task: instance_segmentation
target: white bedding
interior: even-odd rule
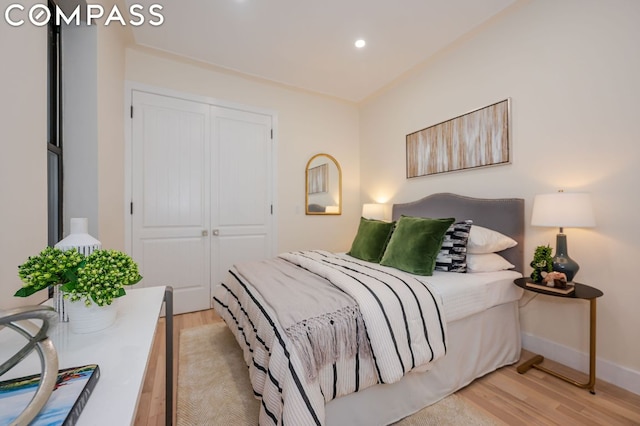
[[[441,295],[446,322],[452,322],[464,318],[498,305],[511,302],[520,299],[523,293],[522,289],[513,284],[514,279],[522,277],[521,273],[514,271],[507,270],[495,272],[469,273],[434,272],[433,276],[427,277],[418,277],[422,281],[428,283]]]
[[[443,306],[443,312],[447,323],[462,319],[495,306],[519,300],[524,293],[523,289],[513,284],[514,279],[522,277],[521,273],[511,270],[504,270],[495,272],[461,273],[434,271],[432,276],[410,275],[422,282],[429,284],[440,295]],[[351,261],[357,260],[344,253],[335,254]],[[369,263],[358,260],[362,263]]]
[[[515,301],[521,298],[524,290],[512,283],[516,279],[522,277],[521,273],[511,270],[504,270],[493,272],[469,273],[461,273],[434,271],[432,276],[411,275],[417,279],[432,286],[441,297],[444,315],[447,322],[453,322],[498,305]],[[339,256],[354,260],[351,256],[341,252]]]

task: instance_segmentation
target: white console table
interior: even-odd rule
[[[168,287],[151,287],[127,290],[127,295],[118,299],[118,312],[116,322],[111,326],[101,331],[87,334],[75,334],[70,331],[67,323],[60,323],[48,333],[57,351],[60,369],[98,363],[101,375],[77,422],[77,426],[118,425],[134,424],[137,408],[153,343],[156,326],[163,304],[166,298],[167,334],[167,425],[171,424],[172,414],[172,389],[173,371],[172,348],[173,344],[172,333],[173,326],[172,315],[172,289]],[[3,329],[0,333],[0,360],[10,358],[26,341],[10,329]],[[32,352],[25,360],[0,378],[3,380],[40,373],[40,361],[36,353]]]

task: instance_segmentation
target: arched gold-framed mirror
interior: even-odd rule
[[[340,215],[342,210],[342,178],[340,165],[334,157],[328,154],[321,153],[313,156],[307,163],[305,171],[305,210],[307,215]]]

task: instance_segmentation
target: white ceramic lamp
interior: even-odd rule
[[[385,204],[378,204],[372,203],[370,204],[363,204],[362,217],[367,219],[384,220],[385,218]]]
[[[553,259],[553,270],[565,273],[567,277],[567,281],[571,282],[579,269],[579,264],[569,257],[566,236],[562,229],[566,227],[595,227],[595,220],[590,193],[569,193],[560,191],[556,193],[535,195],[531,223],[534,226],[560,227],[556,242],[556,252]]]

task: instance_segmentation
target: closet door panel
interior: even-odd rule
[[[212,162],[212,197],[218,201],[213,204],[217,207],[212,212],[212,222],[214,229],[212,240],[213,277],[212,285],[219,283],[232,265],[239,261],[262,259],[271,256],[270,246],[272,217],[271,204],[272,197],[271,164],[272,141],[271,136],[271,116],[236,110],[212,107],[212,133],[213,137]]]
[[[135,112],[132,125],[132,203],[132,256],[139,264],[144,286],[170,285],[174,288],[175,312],[180,313],[210,308],[210,240],[207,233],[210,228],[210,180],[208,160],[210,153],[210,113],[208,105],[170,97],[134,91],[132,99]]]

